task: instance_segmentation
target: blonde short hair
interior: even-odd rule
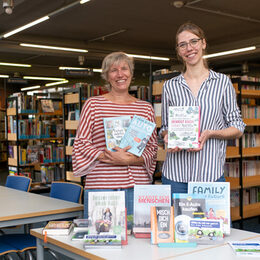
[[[108,81],[108,72],[110,68],[113,64],[115,64],[119,63],[123,61],[127,63],[130,69],[130,72],[133,77],[134,69],[134,63],[133,58],[128,56],[126,53],[122,52],[114,52],[109,54],[103,59],[102,66],[102,72],[101,74],[102,78]]]

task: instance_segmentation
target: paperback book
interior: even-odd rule
[[[109,234],[97,234],[95,235],[86,235],[84,238],[83,248],[86,249],[95,249],[99,248],[102,249],[121,249],[122,245],[121,240],[121,235]]]
[[[222,220],[223,222],[224,234],[229,236],[230,232],[230,224],[231,219],[230,210],[230,182],[188,182],[188,193],[197,195],[205,199],[206,205],[206,213],[205,217],[208,219],[218,220]]]
[[[153,206],[160,207],[164,206],[171,207],[171,190],[170,185],[134,185],[134,215],[133,228],[133,232],[136,237],[150,237],[151,229],[151,207]],[[148,233],[148,236],[144,235]],[[140,236],[137,235],[140,234]]]
[[[105,191],[103,192],[88,192],[88,218],[94,228],[91,232],[91,234],[100,234],[104,233],[116,235],[121,235],[122,239],[122,244],[127,244],[127,223],[126,219],[125,198],[125,191]]]
[[[124,148],[128,146],[132,147],[127,151],[137,156],[141,156],[150,138],[156,125],[155,123],[151,122],[140,116],[134,115],[134,116],[126,132],[121,141],[119,146],[120,148]]]
[[[73,221],[74,227],[73,231],[76,232],[88,231],[89,229],[89,220],[87,219],[74,219]]]
[[[43,228],[43,231],[42,231],[45,236],[45,234],[50,235],[69,235],[73,227],[72,221],[49,221],[47,225]]]
[[[41,106],[42,112],[46,112],[51,113],[49,112],[54,112],[54,110],[53,101],[50,99],[41,99],[40,102],[41,102]]]
[[[80,231],[73,233],[73,234],[71,238],[71,240],[76,241],[83,241],[85,238],[87,234],[88,236],[89,232],[87,231]]]
[[[169,107],[168,130],[168,148],[173,148],[178,147],[184,149],[195,148],[199,148],[200,123],[200,106],[171,106]]]
[[[118,147],[120,144],[122,137],[124,136],[127,129],[131,121],[131,117],[129,116],[122,116],[120,117],[104,118],[103,120],[104,124],[105,136],[107,149],[111,151],[113,151],[113,148]]]
[[[173,207],[158,207],[152,206],[151,209],[151,242],[152,244],[165,243],[173,243],[174,241],[174,212]]]
[[[237,256],[244,256],[249,257],[247,256],[253,257],[257,257],[259,260],[260,256],[260,242],[258,241],[229,241],[228,243],[231,247]]]
[[[205,199],[199,197],[195,195],[185,194],[173,193],[174,216],[175,236],[175,242],[180,243],[185,242],[189,242],[189,228],[190,220],[195,219],[200,219],[205,218]]]

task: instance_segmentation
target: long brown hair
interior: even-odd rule
[[[178,59],[182,62],[184,66],[183,69],[184,73],[186,70],[186,66],[181,57],[179,56],[177,48],[178,41],[178,35],[184,31],[188,31],[194,34],[199,37],[199,38],[204,40],[206,43],[206,39],[204,31],[198,26],[196,24],[189,22],[185,22],[187,23],[182,24],[178,29],[176,33],[176,47],[177,55]],[[208,69],[208,63],[206,59],[203,59],[203,63],[206,69],[207,67]],[[206,50],[203,50],[203,55],[207,54],[206,53]]]

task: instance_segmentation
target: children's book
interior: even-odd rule
[[[244,256],[249,257],[247,256],[256,257],[259,259],[260,259],[260,242],[258,241],[228,241],[229,244],[237,256]]]
[[[171,207],[171,190],[170,185],[134,185],[134,215],[133,232],[136,237],[150,237],[151,229],[151,207],[154,206],[158,207],[162,206],[166,206]],[[148,234],[149,236],[144,235]],[[137,234],[142,234],[140,235]]]
[[[199,148],[199,144],[200,126],[200,106],[171,106],[169,107],[168,130],[168,148],[173,148],[178,147],[183,149],[194,148]]]
[[[111,234],[97,234],[95,235],[85,235],[84,239],[83,248],[86,249],[98,249],[96,248],[105,249],[121,249],[122,244],[121,241],[121,235]]]
[[[190,219],[188,229],[188,241],[190,242],[194,242],[198,244],[210,244],[223,243],[224,238],[223,227],[223,222],[222,220],[202,219]]]
[[[127,244],[127,223],[126,219],[125,198],[125,191],[105,191],[103,192],[88,192],[88,218],[94,228],[90,234],[97,234],[104,233],[116,235],[122,235],[122,244]]]
[[[74,227],[73,231],[76,232],[88,231],[89,229],[89,220],[87,219],[74,219],[73,221]]]
[[[87,231],[79,231],[74,233],[73,232],[73,236],[72,234],[71,240],[76,241],[82,241],[86,238],[84,237],[90,233]]]
[[[103,120],[105,133],[106,145],[108,150],[113,151],[113,148],[118,147],[120,144],[122,137],[124,136],[127,129],[130,124],[131,120],[131,117],[129,116],[122,116],[120,117],[104,118]]]
[[[230,182],[189,182],[188,187],[188,193],[197,195],[205,198],[206,202],[206,218],[209,219],[215,219],[213,220],[221,219],[223,222],[224,234],[229,236],[230,232],[230,223],[231,219],[230,210]]]
[[[137,156],[141,156],[141,155],[147,144],[151,136],[156,125],[155,123],[151,122],[140,116],[134,115],[134,116],[126,132],[121,141],[119,146],[120,148],[124,148],[128,146],[132,147],[127,151]]]
[[[151,242],[152,244],[165,243],[173,243],[174,241],[174,212],[173,207],[168,207],[162,206],[164,207],[158,207],[152,206],[151,209]]]
[[[205,199],[195,195],[177,193],[173,193],[174,216],[175,234],[175,242],[180,243],[184,242],[188,242],[189,226],[190,220],[193,219],[200,219],[205,218]]]
[[[43,231],[42,231],[44,235],[47,233],[47,235],[69,235],[73,227],[72,222],[73,221],[49,221],[47,225],[44,227]]]

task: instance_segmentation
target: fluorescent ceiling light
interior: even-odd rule
[[[70,82],[67,80],[63,80],[65,81],[61,81],[49,83],[45,84],[46,87],[51,86],[63,84]]]
[[[81,4],[83,4],[90,1],[91,0],[81,0],[80,3]]]
[[[144,59],[155,60],[159,60],[168,61],[171,59],[164,57],[149,56],[143,55],[127,54],[128,56],[136,58]]]
[[[62,47],[52,46],[44,45],[32,44],[24,43],[20,43],[20,46],[26,47],[39,48],[47,49],[60,50],[64,51],[79,52],[84,53],[88,52],[88,50],[82,49],[72,48]]]
[[[6,38],[17,33],[26,29],[42,22],[49,19],[49,16],[45,16],[32,22],[18,28],[3,35],[4,38]]]
[[[24,76],[23,79],[27,79],[38,80],[53,80],[51,81],[55,80],[60,81],[64,81],[67,79],[63,78],[59,78],[49,77],[44,77],[30,76]]]
[[[28,64],[24,64],[10,63],[0,62],[0,65],[5,66],[9,66],[24,67],[30,67],[32,66]]]
[[[0,75],[0,78],[9,78],[9,75]]]
[[[102,69],[94,69],[96,68],[92,69],[88,68],[76,67],[66,67],[62,66],[58,68],[60,69],[58,70],[93,70],[93,72],[102,72]]]
[[[36,85],[36,86],[27,87],[23,88],[21,88],[21,91],[23,91],[35,89],[39,89],[41,86],[40,85]]]
[[[225,51],[211,54],[205,55],[202,57],[206,59],[207,57],[207,59],[210,58],[221,56],[233,54],[243,52],[254,50],[256,49],[256,46],[252,46],[244,48],[243,48],[231,50],[229,51]]]

